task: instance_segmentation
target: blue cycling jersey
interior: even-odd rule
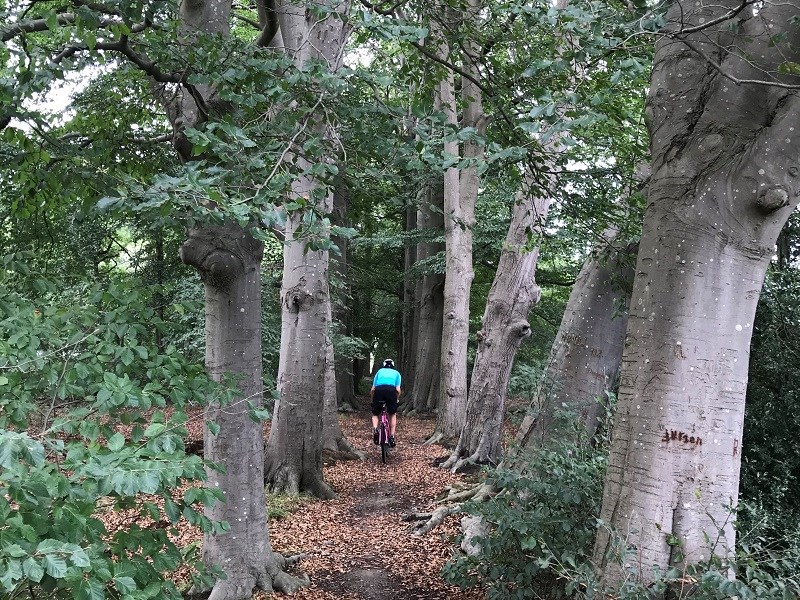
[[[373,386],[376,387],[382,385],[390,385],[398,388],[401,384],[401,375],[397,370],[390,368],[380,368],[375,375],[373,382]]]

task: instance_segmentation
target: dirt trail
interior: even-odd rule
[[[340,461],[326,467],[324,475],[340,496],[335,501],[313,501],[288,517],[270,522],[270,533],[273,547],[286,555],[301,552],[309,554],[295,569],[309,574],[312,584],[291,597],[300,600],[478,600],[485,596],[476,590],[465,591],[447,585],[438,574],[452,552],[454,536],[457,532],[458,519],[454,517],[425,537],[411,536],[408,523],[401,519],[407,512],[431,509],[433,499],[448,485],[460,480],[457,476],[432,466],[432,461],[446,452],[439,446],[422,446],[434,428],[434,421],[402,417],[398,429],[398,447],[391,453],[387,466],[381,464],[379,450],[372,442],[367,413],[342,417],[342,428],[351,444],[367,452],[367,461]],[[253,598],[268,598],[261,593]]]

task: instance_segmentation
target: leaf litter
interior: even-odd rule
[[[447,451],[439,445],[423,445],[433,432],[435,420],[418,417],[398,417],[398,446],[392,450],[386,465],[381,462],[379,448],[373,444],[368,412],[340,414],[341,427],[350,444],[366,453],[366,461],[325,459],[324,477],[339,496],[333,500],[308,499],[288,503],[293,506],[285,517],[270,519],[269,532],[273,550],[287,556],[302,554],[303,559],[291,567],[292,574],[307,573],[312,583],[290,597],[297,600],[373,600],[391,598],[410,600],[479,600],[486,597],[480,589],[463,590],[446,583],[439,573],[454,551],[459,528],[457,515],[448,517],[443,524],[424,536],[415,536],[403,518],[406,514],[434,510],[436,498],[444,493],[447,487],[464,481],[464,477],[433,466]],[[182,518],[176,525],[144,522],[138,512],[109,510],[103,518],[109,531],[129,527],[135,522],[140,527],[166,527],[170,537],[179,547],[201,546],[202,532]],[[202,447],[203,421],[201,414],[191,414],[187,426],[189,433],[188,447]],[[189,574],[185,567],[173,573],[179,588],[187,585]],[[253,600],[288,597],[282,594],[269,594],[258,591],[253,596]],[[175,491],[175,498],[180,497],[188,485]],[[148,498],[159,506],[164,502],[159,498]],[[265,423],[265,436],[270,427]]]

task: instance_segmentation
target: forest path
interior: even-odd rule
[[[366,461],[337,461],[325,466],[325,477],[339,495],[338,499],[329,501],[311,501],[287,517],[270,521],[270,532],[273,548],[285,555],[303,552],[309,555],[292,570],[308,573],[312,586],[301,590],[291,598],[305,600],[478,600],[485,595],[477,590],[466,591],[447,585],[440,576],[441,568],[451,555],[458,526],[458,517],[451,517],[441,526],[425,536],[413,536],[403,517],[408,512],[430,510],[436,497],[449,485],[461,481],[461,477],[433,466],[433,461],[447,453],[442,447],[422,445],[435,427],[435,420],[401,416],[398,425],[397,446],[390,455],[386,466],[381,463],[379,448],[373,444],[368,412],[341,415],[341,425],[348,442],[367,453]],[[268,598],[264,593],[253,598]]]

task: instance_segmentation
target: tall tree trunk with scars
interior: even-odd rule
[[[542,231],[557,182],[552,175],[557,159],[563,152],[562,136],[557,133],[541,145],[548,159],[537,182],[530,171],[526,171],[516,198],[507,236],[484,313],[466,408],[466,417],[456,447],[450,457],[442,466],[455,471],[470,463],[495,463],[502,456],[501,437],[508,383],[516,352],[522,340],[530,334],[530,327],[527,321],[528,312],[539,299],[540,291],[535,282],[535,271],[538,258],[538,248],[526,252],[529,233]],[[487,119],[477,105],[472,120],[478,122]],[[473,19],[477,19],[479,3],[469,5]],[[474,89],[465,92],[465,97],[472,98],[480,90],[471,82]],[[568,0],[559,0],[555,7],[560,10],[566,7]],[[477,56],[476,47],[466,52],[467,56]],[[478,69],[469,61],[474,76],[478,76]]]
[[[303,490],[321,498],[334,498],[333,490],[324,482],[322,471],[323,417],[325,403],[326,375],[332,355],[327,349],[330,342],[331,309],[329,287],[329,258],[327,250],[306,250],[306,241],[295,237],[303,216],[294,213],[287,219],[284,252],[284,268],[281,297],[282,303],[282,329],[278,384],[280,397],[276,407],[265,459],[265,481],[272,492],[297,494]],[[275,3],[284,45],[300,68],[310,60],[325,60],[333,72],[339,68],[347,32],[340,15],[329,13],[323,18],[299,5],[287,1]],[[320,184],[309,175],[302,175],[292,183],[292,196],[312,200]],[[324,198],[317,202],[317,210],[326,215],[332,210],[332,193],[325,192]],[[321,115],[312,115],[311,129],[319,136],[327,135]],[[350,2],[336,3],[317,3],[335,13],[346,14]],[[295,161],[301,172],[312,166],[301,156],[296,156]]]
[[[207,460],[224,466],[225,471],[208,470],[207,485],[222,492],[224,500],[205,510],[211,520],[229,522],[230,530],[222,535],[206,533],[203,543],[203,558],[206,565],[221,568],[226,578],[215,582],[209,600],[241,600],[251,597],[254,588],[291,593],[307,582],[284,573],[285,559],[272,551],[264,502],[263,471],[263,437],[260,424],[251,419],[247,404],[259,408],[263,405],[260,320],[261,294],[260,269],[263,246],[236,223],[222,226],[192,229],[181,249],[181,259],[198,269],[205,288],[206,367],[211,378],[220,382],[227,373],[236,376],[240,393],[234,404],[222,407],[214,403],[207,408],[205,420],[217,423],[219,430],[215,435],[206,427],[204,434],[204,453]],[[197,85],[195,96],[180,94],[162,97],[175,132],[173,142],[183,161],[192,161],[191,145],[184,134],[186,128],[198,126],[216,109],[213,89]],[[199,0],[180,5],[181,42],[190,46],[198,34],[229,34],[230,2],[222,0]],[[195,103],[201,98],[205,106]]]
[[[609,240],[586,260],[574,284],[545,369],[529,411],[521,425],[516,440],[522,446],[545,446],[552,440],[561,440],[575,434],[571,421],[562,421],[556,413],[563,408],[568,420],[574,414],[580,417],[582,428],[581,439],[590,440],[595,435],[600,420],[605,392],[611,389],[617,377],[622,357],[636,250],[634,244],[621,250],[614,247],[614,240]]]
[[[440,398],[436,431],[429,442],[441,439],[457,439],[465,423],[467,406],[467,356],[469,336],[469,301],[471,285],[474,277],[472,257],[473,230],[480,177],[475,163],[462,169],[448,168],[444,175],[444,204],[446,260],[446,275],[444,287],[444,312],[442,340]],[[462,77],[461,90],[463,111],[460,127],[473,127],[479,137],[485,133],[488,120],[482,105],[482,89],[469,79]],[[453,71],[448,71],[448,75],[438,86],[441,105],[450,125],[458,127],[457,110]],[[464,71],[477,81],[481,77],[474,59],[481,53],[476,43],[467,39],[465,50],[461,56]],[[457,15],[457,21],[477,28],[481,6],[480,0],[467,0],[462,14]],[[471,138],[463,143],[463,159],[482,159],[485,151],[483,143]],[[459,157],[458,141],[451,141],[444,144],[445,156]],[[439,51],[451,61],[456,53]]]
[[[415,296],[416,290],[416,282],[410,276],[412,267],[419,260],[416,244],[407,243],[404,258],[404,270],[405,276],[403,282],[402,304],[403,308],[401,329],[402,337],[400,360],[401,370],[404,385],[408,390],[412,387],[416,375],[418,360],[416,348],[417,343],[418,321],[419,315]],[[404,231],[408,234],[416,231],[418,227],[416,204],[406,207],[405,216]]]
[[[541,232],[550,204],[551,197],[548,188],[537,194],[541,188],[532,186],[533,178],[528,174],[515,198],[510,225],[487,302],[481,329],[478,333],[478,346],[470,388],[466,422],[460,434],[456,448],[442,467],[457,470],[469,463],[496,463],[502,456],[501,437],[508,383],[516,352],[522,340],[529,336],[531,331],[527,318],[531,309],[539,300],[540,290],[535,281],[535,272],[539,251],[526,249],[530,232]]]
[[[326,346],[327,362],[323,418],[323,450],[336,453],[340,458],[354,458],[363,459],[366,455],[351,446],[343,434],[338,418],[340,403],[352,405],[354,400],[353,374],[346,361],[335,356],[332,339],[329,335]],[[348,242],[345,237],[335,236],[331,239],[339,249],[339,253],[332,262],[332,268],[336,273],[342,289],[339,302],[330,303],[331,313],[328,319],[332,326],[339,327],[345,334],[349,334],[350,322],[347,300],[349,296],[349,285],[347,285],[347,274]],[[349,191],[338,186],[333,193],[333,208],[332,223],[341,226],[345,225]]]
[[[333,241],[339,249],[339,254],[332,259],[332,269],[340,286],[340,292],[337,300],[333,302],[332,311],[333,323],[343,335],[353,336],[352,319],[350,304],[351,292],[349,281],[349,244],[346,237],[334,236]],[[352,360],[335,356],[336,397],[338,406],[348,406],[352,407],[355,403],[355,384],[353,375]],[[349,191],[343,188],[338,188],[334,191],[332,223],[337,226],[344,227],[348,226],[347,219],[349,200]]]
[[[737,501],[749,347],[756,304],[778,234],[800,195],[800,135],[800,95],[780,85],[800,83],[797,75],[783,75],[781,65],[800,63],[800,29],[789,24],[798,11],[796,3],[741,4],[738,0],[724,0],[711,4],[674,3],[657,46],[647,106],[652,162],[652,176],[636,269],[607,478],[605,484],[601,516],[631,549],[623,567],[612,555],[613,537],[605,528],[598,534],[594,559],[608,585],[617,585],[633,571],[645,582],[653,579],[653,569],[708,559],[710,555],[731,556],[736,538],[728,506]],[[769,87],[753,80],[778,84]]]
[[[443,309],[444,274],[426,273],[417,283],[416,291],[417,311],[417,330],[416,337],[417,365],[414,379],[407,398],[406,409],[415,413],[428,413],[436,408],[439,395],[439,387]],[[444,221],[441,210],[443,203],[443,190],[441,178],[437,178],[425,186],[425,196],[420,203],[417,214],[418,227],[429,235],[442,229]],[[425,241],[417,245],[417,259],[422,262],[443,250],[441,242]]]

